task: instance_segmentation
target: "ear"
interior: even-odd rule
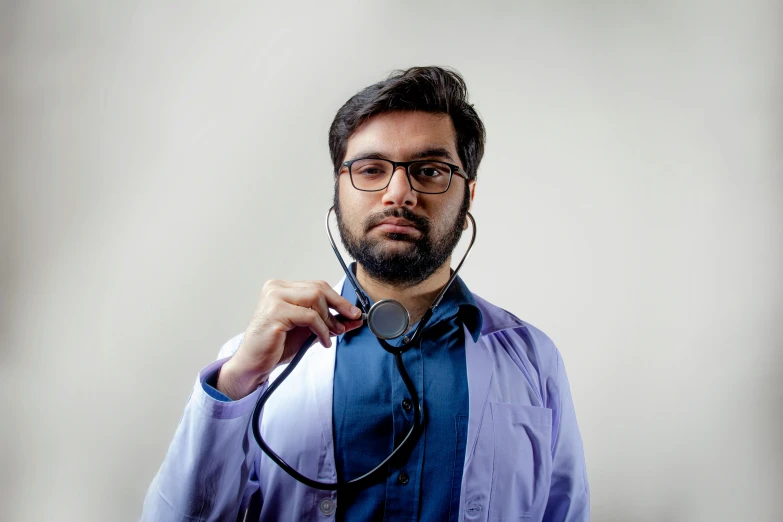
[[[468,183],[470,194],[470,198],[469,207],[468,211],[471,211],[475,194],[476,185],[477,181],[473,180]],[[463,230],[467,230],[468,226],[469,226],[468,221],[467,216],[463,225]]]

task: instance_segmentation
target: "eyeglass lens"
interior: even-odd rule
[[[451,176],[451,169],[447,164],[435,161],[418,161],[410,164],[408,168],[409,177],[414,190],[425,193],[441,193],[448,189]],[[361,159],[353,162],[350,169],[352,181],[355,187],[360,190],[381,190],[387,186],[394,170],[394,166],[390,161],[378,159]]]

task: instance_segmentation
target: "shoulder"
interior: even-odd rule
[[[545,333],[528,322],[521,319],[512,313],[498,306],[491,303],[477,295],[473,294],[476,303],[482,313],[483,323],[480,342],[495,348],[513,352],[524,365],[534,368],[541,377],[547,377],[556,375],[561,361],[560,353],[552,339]]]

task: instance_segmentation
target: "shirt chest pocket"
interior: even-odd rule
[[[489,403],[494,437],[493,466],[490,499],[489,519],[494,521],[505,520],[517,520],[521,518],[541,519],[545,509],[550,487],[552,468],[551,443],[552,429],[552,409],[519,404]]]

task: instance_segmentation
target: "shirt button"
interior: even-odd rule
[[[402,406],[405,411],[410,411],[412,408],[412,402],[409,398],[405,398],[402,402]]]
[[[399,474],[398,478],[398,482],[403,485],[404,485],[408,484],[410,479],[407,473],[403,471]]]
[[[328,516],[334,514],[336,507],[335,503],[329,498],[325,498],[320,501],[319,506],[321,513]]]
[[[409,343],[411,339],[407,336],[404,336],[402,340],[404,344],[405,344]]]

